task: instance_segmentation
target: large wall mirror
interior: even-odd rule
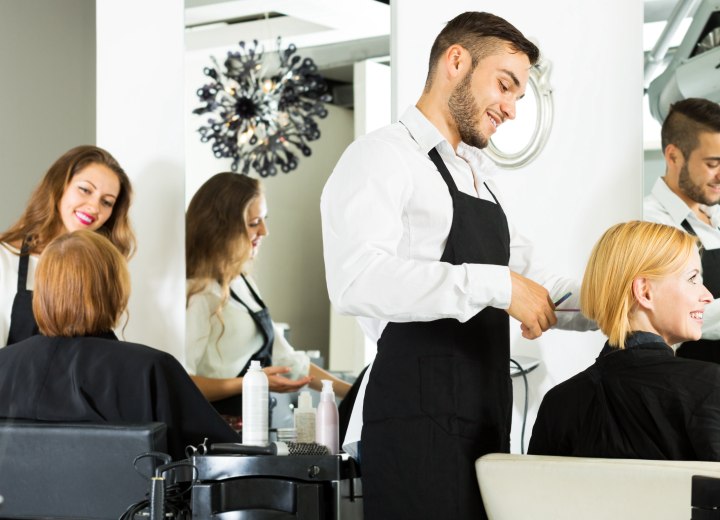
[[[644,25],[643,30],[644,52],[644,164],[643,190],[645,195],[649,194],[658,178],[664,174],[665,164],[660,141],[661,122],[667,113],[670,104],[678,100],[693,97],[706,98],[716,102],[720,102],[720,71],[717,66],[720,56],[720,3],[714,0],[644,0]]]
[[[207,81],[202,72],[214,55],[222,62],[228,50],[237,48],[238,41],[257,39],[270,49],[278,36],[298,47],[298,55],[312,58],[331,85],[335,100],[327,105],[328,117],[320,121],[321,138],[312,144],[312,157],[301,157],[299,169],[263,180],[270,209],[270,233],[254,271],[262,292],[277,321],[289,323],[291,342],[298,349],[320,350],[327,359],[329,339],[330,313],[324,276],[319,211],[319,194],[337,159],[354,137],[355,125],[359,118],[352,93],[356,86],[354,63],[388,61],[389,49],[390,8],[387,2],[373,1],[359,2],[348,17],[348,6],[328,2],[287,0],[260,2],[211,0],[187,0],[185,10],[185,79],[181,85],[174,79],[164,82],[162,90],[176,96],[178,89],[184,89],[185,161],[171,164],[175,181],[184,169],[187,200],[203,181],[214,173],[230,170],[230,161],[215,160],[209,146],[200,142],[197,130],[201,120],[191,113],[198,106],[197,89]],[[3,70],[12,71],[0,108],[4,118],[1,143],[8,186],[1,194],[0,225],[4,230],[19,216],[34,186],[57,157],[77,143],[96,143],[99,95],[96,58],[110,47],[105,37],[103,49],[96,49],[98,8],[104,5],[94,0],[33,0],[4,0],[0,5],[0,40],[7,52],[0,53]],[[146,290],[162,289],[162,297],[179,310],[183,305],[181,293],[182,236],[178,235],[183,223],[166,206],[166,200],[184,196],[172,187],[157,188],[159,167],[169,171],[166,163],[143,165],[156,173],[146,175],[134,165],[146,156],[132,148],[132,139],[114,141],[105,128],[103,142],[137,178],[134,208],[140,216],[134,223],[142,235],[138,254],[131,262],[137,269],[167,277],[171,271],[174,280],[161,279]],[[172,337],[153,319],[153,325],[144,328],[145,310],[131,313],[131,325],[138,324],[139,333],[127,337],[164,348],[181,354],[182,321],[172,321]],[[171,243],[177,266],[170,270],[164,258],[151,254],[157,242],[153,225],[164,218],[172,219],[172,227],[163,230],[163,240]],[[134,55],[126,50],[136,41],[125,29],[128,38],[119,42],[128,63]],[[143,96],[151,92],[147,78],[159,78],[152,74],[144,76]],[[127,132],[138,119],[122,128],[135,139],[137,132]],[[144,215],[145,208],[156,207],[156,215]],[[161,130],[157,141],[171,142]],[[172,121],[167,133],[174,133],[176,126]],[[114,106],[125,106],[125,97]],[[53,89],[46,88],[52,76]],[[149,338],[145,330],[157,332]],[[159,54],[151,60],[165,59]],[[155,155],[165,157],[160,149]],[[384,90],[389,100],[389,87]]]
[[[228,52],[239,52],[238,42],[243,41],[250,47],[255,39],[264,51],[263,61],[269,65],[276,62],[277,37],[281,37],[281,51],[291,44],[297,47],[296,55],[313,61],[330,88],[333,100],[325,105],[328,117],[316,118],[320,132],[320,138],[308,143],[312,154],[308,156],[298,153],[297,168],[287,173],[278,170],[276,174],[261,179],[267,200],[269,236],[264,240],[251,272],[275,321],[287,324],[290,343],[298,350],[318,350],[328,368],[356,371],[352,367],[329,364],[330,353],[331,311],[325,281],[319,206],[320,195],[326,180],[343,151],[354,138],[356,125],[367,118],[367,107],[356,102],[356,95],[373,74],[357,74],[355,64],[371,61],[376,63],[386,61],[389,55],[390,8],[387,3],[375,1],[358,2],[352,6],[353,16],[348,16],[348,6],[328,2],[285,0],[266,3],[186,0],[185,17],[185,94],[186,204],[204,181],[215,173],[231,170],[232,159],[215,159],[209,143],[201,143],[198,128],[206,119],[191,112],[200,105],[196,91],[210,81],[202,69],[211,65],[213,56],[222,67]],[[258,173],[251,169],[249,175],[260,178]],[[390,92],[387,87],[384,92],[389,102]]]

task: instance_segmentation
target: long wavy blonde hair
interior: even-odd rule
[[[259,181],[242,174],[223,172],[213,176],[200,187],[191,200],[186,213],[186,277],[188,281],[186,307],[192,295],[202,292],[211,282],[217,282],[221,288],[221,302],[214,312],[222,322],[220,312],[229,299],[229,283],[242,272],[252,253],[252,245],[247,232],[246,218],[248,209],[252,201],[262,194],[262,189]]]
[[[687,263],[693,250],[697,248],[697,239],[681,230],[670,226],[647,222],[632,221],[611,226],[603,235],[593,248],[582,282],[580,302],[582,313],[596,322],[601,330],[608,338],[610,346],[624,349],[626,336],[631,330],[629,318],[635,304],[632,286],[634,278],[660,279],[680,272]]]

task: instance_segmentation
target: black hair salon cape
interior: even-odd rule
[[[633,333],[628,337],[625,349],[610,349],[607,344],[593,365],[550,390],[542,401],[534,427],[528,453],[547,455],[668,460],[720,460],[720,366],[714,363],[678,358],[660,336],[642,331]]]
[[[0,349],[0,417],[46,421],[61,421],[103,423],[121,423],[162,422],[167,425],[168,453],[176,459],[183,458],[186,445],[198,445],[206,436],[209,442],[240,442],[239,435],[225,423],[200,392],[176,359],[169,354],[143,345],[98,337],[47,337],[38,335]]]

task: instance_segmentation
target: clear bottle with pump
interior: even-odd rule
[[[258,360],[252,360],[249,369],[243,377],[242,390],[242,443],[248,445],[267,446],[269,442],[268,413],[268,379]]]
[[[305,390],[299,393],[298,402],[298,406],[294,411],[294,421],[297,438],[297,442],[308,443],[316,442],[316,412],[312,405],[312,397],[309,391]]]
[[[331,380],[322,380],[322,391],[316,414],[316,433],[315,439],[317,443],[324,445],[328,448],[330,454],[335,454],[339,453],[339,422],[338,409],[335,401],[335,397]]]

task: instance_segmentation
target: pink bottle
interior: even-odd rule
[[[326,446],[330,454],[339,454],[339,424],[338,409],[335,401],[335,397],[331,380],[322,380],[323,385],[320,400],[316,412],[316,442]]]

